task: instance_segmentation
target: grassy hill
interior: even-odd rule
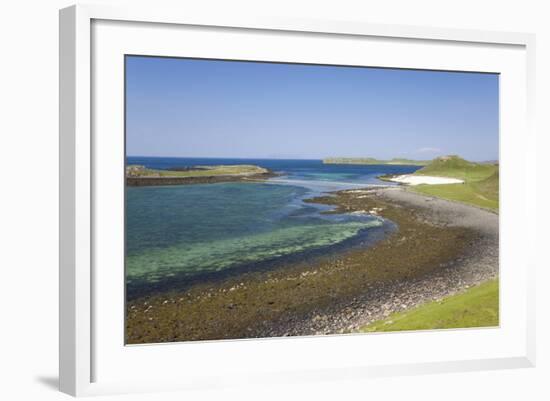
[[[466,181],[479,181],[487,178],[498,171],[498,166],[491,164],[485,164],[470,162],[455,155],[438,157],[424,167],[415,172],[416,175],[420,175],[441,176],[462,179]]]
[[[499,191],[499,172],[498,167],[493,174],[486,178],[476,183],[476,186],[480,192],[491,193],[498,195]]]
[[[448,297],[440,301],[430,302],[408,311],[392,314],[388,318],[374,322],[362,328],[361,332],[398,331],[408,330],[441,329],[475,327],[484,327],[499,326],[499,285],[498,280],[492,280],[469,289],[462,293]]]
[[[407,165],[424,166],[430,163],[430,161],[419,160],[415,160],[402,158],[394,158],[390,160],[382,160],[369,157],[363,158],[329,158],[323,159],[323,164],[343,164],[366,165]]]
[[[497,211],[499,207],[499,167],[495,164],[485,164],[470,162],[455,155],[435,158],[431,163],[414,173],[416,175],[426,175],[458,178],[464,180],[464,184],[430,185],[420,185],[410,188],[413,190],[424,194],[475,205]]]
[[[227,175],[245,175],[264,174],[268,172],[268,169],[253,165],[231,165],[195,166],[192,168],[179,170],[175,169],[171,170],[157,170],[145,168],[144,166],[134,165],[129,165],[126,169],[127,176],[130,177],[205,177]]]

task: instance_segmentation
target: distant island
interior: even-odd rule
[[[277,175],[268,169],[253,165],[209,165],[174,167],[166,170],[154,169],[149,169],[142,165],[130,165],[126,167],[126,181],[128,186],[144,186],[196,184],[226,182],[240,181],[261,180],[276,176]]]
[[[390,160],[381,160],[369,157],[359,158],[354,158],[342,157],[340,158],[327,158],[323,159],[323,164],[341,164],[364,165],[402,165],[425,166],[431,162],[428,160],[414,160],[403,158],[393,158]]]

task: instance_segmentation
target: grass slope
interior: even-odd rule
[[[413,173],[419,175],[440,176],[456,178],[468,181],[479,181],[488,178],[498,170],[498,166],[491,164],[484,164],[469,162],[457,156],[447,156],[434,159],[431,163]]]
[[[479,327],[499,326],[499,287],[498,280],[492,280],[469,289],[462,293],[448,297],[440,301],[427,303],[412,310],[393,314],[386,319],[377,321],[361,328],[362,332],[396,331]]]
[[[482,164],[469,162],[457,156],[449,156],[436,159],[426,166],[414,173],[416,175],[426,175],[458,178],[464,180],[464,184],[428,185],[418,185],[410,189],[423,194],[461,202],[497,211],[499,207],[499,170],[498,165],[490,164]]]

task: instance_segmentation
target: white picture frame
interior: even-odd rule
[[[211,15],[187,15],[184,10],[160,10],[153,7],[120,9],[103,6],[79,5],[60,10],[60,390],[74,396],[142,391],[163,391],[173,389],[193,389],[246,383],[250,381],[280,383],[302,380],[324,380],[343,377],[359,379],[366,377],[535,366],[534,275],[536,261],[532,255],[535,214],[535,135],[532,126],[535,38],[531,34],[368,24],[364,22],[299,20],[272,18],[236,19]],[[124,54],[126,47],[156,55],[180,51],[176,43],[154,50],[160,39],[181,31],[184,36],[186,26],[216,37],[233,35],[263,35],[263,40],[282,44],[281,35],[293,39],[296,53],[311,38],[322,37],[327,41],[337,38],[342,41],[383,40],[387,46],[402,41],[407,46],[426,46],[426,54],[445,50],[445,46],[455,46],[445,60],[425,62],[433,69],[462,69],[453,60],[452,54],[476,49],[483,71],[503,73],[506,78],[501,96],[503,125],[501,131],[502,189],[501,244],[510,244],[518,238],[517,246],[501,249],[501,260],[514,262],[519,254],[523,254],[521,273],[505,270],[505,281],[501,287],[501,305],[511,293],[520,298],[506,323],[496,330],[460,330],[445,334],[430,332],[325,337],[321,338],[227,341],[192,344],[155,345],[135,348],[127,352],[121,337],[116,336],[112,345],[106,345],[105,327],[124,314],[117,306],[112,315],[106,316],[95,292],[100,285],[102,299],[116,305],[121,296],[115,293],[122,277],[106,286],[107,275],[96,275],[93,267],[104,257],[96,253],[94,241],[108,234],[100,232],[102,211],[97,193],[105,193],[109,188],[95,179],[116,165],[120,125],[99,110],[93,96],[102,96],[102,89],[93,87],[93,75],[101,71],[98,81],[114,83],[109,89],[120,92],[108,55]],[[413,353],[402,359],[374,355],[363,363],[351,355],[338,359],[336,350],[350,350],[369,346],[382,347],[386,338],[393,342],[407,341],[411,344],[437,344],[444,337],[479,343],[480,347],[464,357],[443,355],[423,360]],[[182,352],[192,360],[200,355],[242,358],[239,379],[231,376],[229,366],[213,369],[199,366],[180,375],[148,374],[149,380],[123,375],[119,363],[153,365]],[[275,356],[286,351],[311,359],[311,363],[298,363],[289,370]],[[112,147],[103,139],[99,144],[94,138],[94,128],[105,127],[101,121],[93,119],[103,119],[113,126]],[[419,69],[423,64],[407,64],[399,60],[399,55],[392,61],[385,60],[381,49],[377,65]],[[274,367],[245,365],[254,361],[255,355],[271,355]],[[138,37],[142,29],[151,29],[139,48],[129,44],[129,39]],[[506,160],[513,149],[520,163],[514,171],[506,168]],[[524,224],[527,233],[521,240],[505,229]],[[314,358],[321,348],[328,350],[326,361],[321,363]],[[513,191],[507,182],[524,182],[523,191]],[[278,56],[268,47],[260,57],[281,57],[286,60],[291,56]],[[109,185],[123,187],[123,178],[116,175]],[[120,93],[113,98],[112,110],[120,110]],[[509,102],[511,88],[519,90],[518,98]],[[131,354],[126,361],[116,360],[118,352]],[[344,48],[339,58],[354,63]],[[247,42],[243,41],[241,57],[247,57]],[[104,375],[100,369],[113,365],[112,372]],[[494,349],[482,350],[482,344],[494,344]],[[503,57],[490,58],[490,48]],[[240,49],[227,49],[226,57]],[[512,208],[518,212],[518,217],[508,213]],[[113,155],[107,155],[106,148],[113,149]]]

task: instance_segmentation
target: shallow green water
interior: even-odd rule
[[[367,216],[337,215],[322,215],[318,212],[324,207],[304,203],[300,200],[309,193],[307,189],[295,186],[248,183],[223,183],[217,184],[132,188],[127,189],[127,254],[126,263],[128,284],[159,281],[178,275],[192,276],[203,273],[219,271],[240,265],[253,263],[336,244],[355,236],[363,229],[382,225],[381,220]]]
[[[177,287],[211,274],[230,274],[240,268],[254,269],[275,264],[282,258],[304,258],[331,251],[336,248],[367,239],[378,231],[374,228],[388,225],[374,216],[351,214],[320,214],[327,206],[304,203],[303,200],[331,191],[382,183],[375,178],[380,174],[413,172],[418,166],[362,166],[324,165],[321,161],[305,160],[229,160],[158,158],[129,158],[128,163],[145,165],[151,168],[163,168],[211,164],[230,164],[249,163],[268,168],[282,175],[265,183],[228,183],[151,187],[128,187],[126,193],[126,274],[128,294],[144,293],[154,288],[164,290],[172,286]]]

